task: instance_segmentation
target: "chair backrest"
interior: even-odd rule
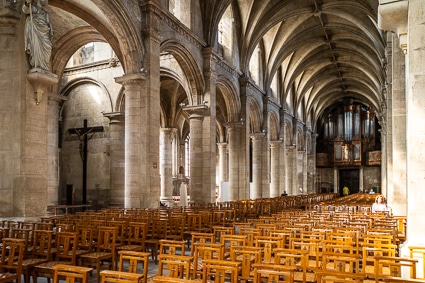
[[[380,280],[386,277],[402,277],[402,270],[409,270],[409,277],[403,276],[405,278],[416,279],[416,264],[418,263],[418,259],[406,258],[395,257],[379,256],[375,256],[375,279]]]
[[[128,234],[127,239],[127,244],[130,245],[140,245],[142,250],[145,250],[145,242],[147,235],[148,229],[148,225],[147,223],[137,222],[129,222]]]
[[[99,227],[98,228],[98,232],[96,244],[96,251],[99,252],[108,252],[114,254],[115,254],[116,241],[118,228],[116,227],[111,227],[101,226]]]
[[[160,245],[160,254],[164,254],[181,255],[185,255],[185,247],[186,243],[185,241],[167,240],[161,240],[159,241]]]
[[[295,267],[291,267],[272,264],[253,264],[254,274],[254,278],[253,282],[256,283],[294,283],[294,273]]]
[[[118,252],[119,256],[119,262],[118,271],[134,273],[143,274],[144,283],[148,282],[147,281],[148,269],[148,265],[150,253],[144,252],[123,250]]]
[[[143,275],[135,273],[124,272],[109,270],[104,270],[100,272],[101,279],[101,283],[139,283]]]
[[[78,233],[78,244],[77,249],[81,250],[92,251],[93,247],[93,235],[94,229],[92,226],[84,225],[77,225],[76,230],[77,235]]]
[[[183,256],[177,255],[163,254],[158,256],[159,260],[158,269],[158,275],[162,276],[167,274],[169,277],[184,278],[189,279],[191,274],[190,265],[193,260],[193,256]]]
[[[213,282],[220,283],[224,282],[237,283],[238,281],[238,274],[241,264],[242,263],[228,260],[204,260],[203,262],[204,266],[202,276],[204,282]]]
[[[2,251],[0,259],[0,273],[13,273],[14,278],[10,278],[8,281],[15,280],[19,283],[21,278],[22,268],[22,261],[24,256],[25,246],[25,239],[4,238],[2,241]],[[11,276],[6,275],[4,279],[2,274],[0,277],[4,280]]]
[[[49,261],[52,260],[52,249],[53,231],[45,230],[34,230],[33,235],[32,257],[35,258],[40,258],[45,259]]]
[[[53,279],[53,283],[59,283],[60,279],[64,278],[66,283],[73,283],[77,282],[86,283],[88,282],[88,277],[89,273],[93,270],[92,268],[82,267],[71,265],[58,264],[54,266],[53,265],[54,274]]]
[[[56,255],[55,260],[58,261],[63,261],[70,262],[71,266],[76,264],[76,253],[78,242],[78,234],[74,232],[58,232],[56,235]]]

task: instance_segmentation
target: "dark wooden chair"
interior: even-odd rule
[[[2,243],[2,251],[0,261],[0,283],[10,282],[15,280],[18,283],[21,281],[22,261],[25,251],[25,246],[26,244],[24,239],[3,238]]]
[[[59,283],[60,279],[64,278],[66,283],[76,283],[74,282],[88,283],[88,278],[89,274],[92,270],[91,268],[81,267],[70,265],[59,264],[54,266],[53,265],[54,274],[53,279],[53,283]]]
[[[38,277],[46,277],[48,282],[50,282],[50,280],[54,275],[54,271],[53,266],[60,264],[72,265],[76,265],[76,251],[78,239],[77,233],[71,232],[58,232],[56,236],[56,250],[55,259],[44,263],[38,264],[33,267],[33,278],[36,283]]]

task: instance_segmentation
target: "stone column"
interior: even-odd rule
[[[283,143],[281,140],[277,140],[279,141],[271,141],[270,144],[270,174],[271,178],[270,187],[270,197],[276,197],[280,195],[279,193],[280,175],[280,151],[282,147]]]
[[[173,183],[172,166],[173,160],[172,147],[172,143],[175,136],[176,130],[175,128],[161,128],[160,137],[160,171],[161,189],[160,200],[168,206],[174,206],[174,202],[172,197],[173,191]]]
[[[219,154],[218,152],[219,158],[219,167],[218,165],[219,180],[220,182],[224,182],[228,181],[228,155],[227,151],[228,147],[228,143],[224,142],[220,142],[222,143],[217,143]]]
[[[258,199],[262,198],[262,184],[263,172],[262,168],[263,164],[262,156],[263,141],[265,137],[265,133],[256,133],[251,135],[252,145],[252,190],[250,193],[250,199]]]
[[[145,127],[147,122],[143,120],[142,110],[142,95],[143,85],[145,78],[143,74],[135,74],[117,78],[115,82],[122,84],[124,88],[125,98],[125,181],[124,202],[125,208],[138,208],[143,207],[144,202],[143,200],[149,192],[146,187],[143,179],[147,178],[146,173],[146,167],[150,165],[148,160],[145,159],[145,155],[141,153],[149,143],[146,138],[147,132]]]
[[[423,154],[425,150],[425,142],[424,138],[425,132],[425,102],[424,98],[425,82],[425,39],[424,41],[425,29],[424,20],[423,16],[425,12],[425,1],[419,0],[410,0],[408,11],[408,37],[406,61],[407,79],[407,109],[406,113],[407,127],[407,199],[408,206],[407,211],[407,237],[409,245],[421,245],[425,236],[425,225],[423,225],[423,211],[425,195],[424,185],[425,175],[425,164]]]
[[[240,149],[241,145],[240,144],[240,140],[241,130],[243,126],[243,122],[235,122],[227,124],[228,134],[228,141],[229,163],[229,178],[228,176],[229,184],[229,191],[230,189],[229,196],[230,200],[237,200],[241,198],[240,193],[240,187],[241,189],[240,180],[240,175],[239,171],[240,165],[239,161],[241,152]]]
[[[394,215],[398,215],[407,216],[407,185],[406,176],[407,162],[406,157],[407,153],[406,144],[406,76],[405,72],[406,66],[406,59],[402,49],[398,47],[400,44],[397,36],[392,36],[392,40],[393,40],[391,72],[392,83],[389,94],[391,95],[392,109],[392,113],[391,117],[392,127],[387,127],[392,129],[392,158],[391,163],[393,172],[388,175],[393,177],[392,188],[392,194],[389,194],[388,202],[392,205]]]
[[[109,155],[110,163],[110,205],[117,205],[123,208],[124,204],[125,180],[125,147],[124,143],[125,139],[125,134],[124,115],[120,112],[113,112],[109,113],[106,113],[103,115],[109,119],[109,144],[107,148],[106,154]]]
[[[196,113],[192,113],[189,118],[190,120],[190,148],[189,146],[190,154],[190,180],[189,191],[190,201],[196,203],[204,203],[203,190],[203,145],[202,141],[203,133],[202,134],[203,128],[202,124],[204,116]]]
[[[286,185],[286,189],[288,194],[292,195],[296,195],[299,193],[296,180],[297,180],[296,161],[295,155],[296,151],[296,146],[294,145],[287,145],[286,148],[286,181],[287,179]]]
[[[48,157],[48,169],[47,204],[60,204],[59,193],[59,151],[60,153],[59,144],[59,116],[60,106],[62,102],[65,98],[58,95],[50,94],[48,97],[48,115],[49,119],[47,120],[48,134],[48,147],[47,151]]]

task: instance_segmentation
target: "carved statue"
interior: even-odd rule
[[[47,12],[43,7],[48,5],[48,0],[25,0],[22,10],[27,16],[25,26],[25,50],[29,55],[30,65],[34,68],[40,68],[49,72],[49,64],[52,48],[51,37],[53,33],[51,25],[49,20],[49,16]]]

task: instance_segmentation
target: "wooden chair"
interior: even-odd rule
[[[332,271],[340,273],[360,273],[360,255],[354,254],[346,254],[330,252],[324,252],[322,255],[322,264],[321,269],[323,270]]]
[[[76,253],[76,258],[77,262],[81,265],[80,260],[81,256],[88,253],[93,252],[93,234],[94,230],[93,227],[86,225],[77,225],[76,230],[77,235],[78,233],[78,241]]]
[[[294,283],[294,267],[283,266],[279,265],[271,264],[253,264],[254,272],[254,278],[253,282],[256,283]]]
[[[392,244],[383,244],[378,243],[374,244],[362,244],[362,271],[367,278],[368,276],[373,277],[375,274],[375,256],[384,256],[395,257],[396,246]]]
[[[58,232],[56,236],[56,252],[54,260],[43,263],[38,264],[33,267],[33,278],[36,283],[38,277],[46,277],[49,283],[51,278],[53,278],[54,274],[53,266],[59,264],[76,265],[76,251],[78,239],[77,233],[69,232]]]
[[[14,280],[18,283],[22,282],[21,281],[22,267],[22,262],[25,252],[25,246],[26,244],[24,239],[4,238],[2,240],[2,245],[0,261],[0,283],[10,282]]]
[[[160,240],[162,239],[166,239],[167,235],[168,227],[168,219],[152,219],[152,224],[150,236],[148,236],[145,242],[145,246],[146,250],[150,250],[150,251],[154,260],[157,265],[158,261],[157,257],[160,245]]]
[[[416,259],[395,257],[381,256],[375,256],[375,282],[379,282],[386,277],[393,277],[393,278],[397,277],[402,278],[402,269],[407,271],[409,271],[408,277],[403,275],[403,278],[416,279],[416,265],[419,261]]]
[[[302,250],[306,251],[308,255],[307,262],[307,271],[311,271],[313,272],[319,269],[320,267],[321,259],[321,255],[319,249],[319,241],[315,239],[308,239],[298,238],[294,240],[291,240],[291,249],[295,249]]]
[[[53,231],[41,230],[33,230],[33,238],[31,252],[31,257],[23,259],[22,264],[22,274],[24,275],[24,279],[25,283],[30,283],[30,277],[33,273],[33,267],[36,265],[47,262],[52,260],[52,247]]]
[[[80,260],[82,266],[94,266],[97,271],[98,281],[100,283],[100,272],[101,266],[106,265],[108,270],[112,270],[115,265],[115,247],[116,243],[117,227],[108,227],[102,226],[98,228],[98,233],[96,245],[96,251],[86,254],[81,255]]]
[[[54,266],[53,267],[54,272],[53,279],[53,283],[59,283],[61,278],[65,278],[65,282],[70,283],[74,283],[79,282],[84,283],[88,283],[88,277],[89,273],[93,270],[91,268],[81,267],[70,265],[59,264]]]
[[[192,233],[202,233],[204,232],[202,228],[202,215],[198,213],[188,213],[187,216],[186,228],[183,233],[183,238],[186,242],[187,240],[188,248],[189,248],[192,237]]]
[[[194,259],[191,265],[192,277],[191,275],[192,280],[202,276],[204,266],[203,261],[211,259],[219,260],[223,260],[224,250],[224,245],[222,244],[199,243],[194,243],[194,253],[193,255]]]
[[[172,240],[161,240],[159,241],[160,245],[159,252],[161,254],[182,255],[185,255],[185,248],[186,242],[182,241]]]
[[[313,272],[307,273],[308,255],[307,251],[303,250],[295,249],[281,249],[275,249],[274,260],[275,265],[281,265],[295,268],[294,269],[294,281],[306,283],[307,282],[315,282],[315,277]]]
[[[199,242],[200,243],[214,243],[214,234],[210,233],[199,233],[193,232],[191,238],[191,243],[192,243],[190,247],[191,249],[191,253],[190,253],[193,257],[194,253],[194,249],[195,245],[194,244]]]
[[[419,279],[425,280],[425,246],[408,246],[410,258],[415,258],[420,259],[421,263],[422,261],[422,265],[421,269],[423,270],[423,277],[421,278],[416,278]]]
[[[142,274],[143,283],[147,283],[148,269],[148,265],[150,253],[137,251],[131,251],[123,250],[118,252],[119,254],[119,260],[118,271]]]
[[[250,281],[254,280],[254,275],[252,265],[257,263],[261,263],[262,252],[261,248],[256,247],[244,246],[231,246],[230,249],[230,261],[236,261],[241,262],[241,270],[239,274],[239,280],[243,280]]]
[[[145,243],[147,235],[148,229],[148,224],[146,223],[134,222],[129,222],[128,227],[127,239],[126,240],[124,245],[118,246],[116,248],[117,251],[127,250],[138,251],[144,251],[145,249]]]
[[[226,259],[230,257],[230,248],[233,246],[246,246],[247,244],[247,236],[243,235],[226,234],[222,234],[220,238],[220,243],[225,246],[224,247],[224,258]]]
[[[221,283],[225,282],[236,283],[238,282],[238,275],[240,268],[241,262],[237,262],[228,260],[217,260],[212,259],[208,260],[203,260],[204,268],[203,267],[202,279],[204,283],[211,283],[209,282]]]
[[[262,263],[269,264],[274,262],[274,250],[282,247],[282,238],[280,237],[262,236],[260,236],[255,238],[255,247],[259,247],[262,248],[263,253],[262,258]]]
[[[179,241],[183,241],[184,237],[183,234],[185,226],[185,222],[186,218],[184,215],[174,215],[168,218],[168,231],[165,239]]]
[[[143,275],[141,274],[125,272],[109,270],[105,270],[101,271],[99,276],[102,280],[97,282],[106,283],[137,283],[141,282]]]
[[[161,254],[157,256],[159,260],[158,269],[158,275],[162,276],[167,275],[165,276],[172,277],[190,279],[191,274],[190,269],[191,264],[193,260],[192,256],[173,255],[167,254]]]

